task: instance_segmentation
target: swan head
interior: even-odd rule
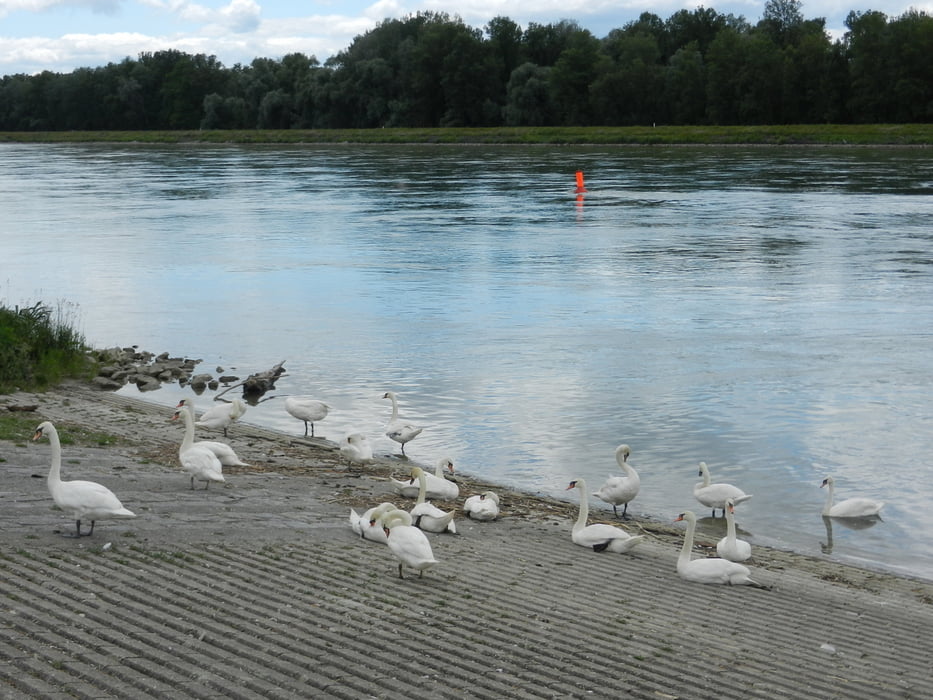
[[[452,473],[454,473],[454,464],[449,458],[445,457],[439,460],[438,464],[444,468],[448,469]]]
[[[629,446],[626,444],[622,444],[617,447],[615,452],[617,459],[621,459],[621,460],[626,462],[631,453]]]
[[[704,473],[708,473],[708,468],[705,462],[701,462],[699,463],[699,467],[698,476],[699,476],[703,477]]]
[[[411,474],[411,481],[413,482],[418,479],[424,474],[423,470],[419,467],[415,466],[416,467],[412,467],[410,474]]]
[[[382,398],[385,399],[393,399],[397,398],[395,393],[391,391],[386,391]]]
[[[491,501],[498,505],[500,501],[498,494],[492,491],[486,491],[480,495],[480,500],[484,500],[488,498]]]
[[[727,498],[725,501],[725,506],[729,513],[734,514],[735,510],[734,509],[734,498]]]
[[[821,488],[825,486],[833,486],[834,482],[834,480],[832,476],[827,476],[822,482],[820,488]]]
[[[581,479],[577,479],[570,482],[565,490],[570,490],[574,488],[579,488],[577,489],[585,490],[585,481]]]
[[[696,523],[696,518],[695,514],[691,511],[684,511],[678,515],[678,516],[673,522],[685,521],[689,523]]]
[[[54,427],[52,423],[48,421],[45,421],[38,426],[35,430],[33,435],[32,440],[35,441],[39,440],[45,433],[45,432],[54,431]]]

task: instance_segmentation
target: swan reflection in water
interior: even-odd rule
[[[824,515],[822,517],[826,531],[826,542],[820,542],[820,547],[823,554],[832,554],[834,545],[833,536],[833,525],[834,521],[851,530],[862,530],[870,528],[882,521],[881,517],[877,515],[859,518],[834,518]]]

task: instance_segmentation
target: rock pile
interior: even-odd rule
[[[114,348],[91,351],[91,357],[99,366],[97,375],[92,381],[93,385],[102,390],[114,391],[129,383],[135,384],[139,390],[143,392],[158,389],[164,383],[176,381],[181,385],[189,384],[196,393],[200,393],[206,389],[216,390],[222,382],[237,381],[237,377],[224,376],[217,378],[208,373],[194,373],[196,367],[202,360],[178,357],[170,357],[166,351],[158,355],[147,351],[139,351],[136,347]],[[223,368],[217,368],[220,373]]]

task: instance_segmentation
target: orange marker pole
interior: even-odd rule
[[[587,191],[584,185],[584,176],[582,171],[578,170],[576,173],[576,193],[582,193]]]

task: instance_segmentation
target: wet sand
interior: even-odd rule
[[[1,396],[0,404],[36,404],[35,425],[48,418],[61,429],[77,425],[125,438],[125,444],[91,447],[63,446],[63,478],[92,479],[108,485],[137,516],[134,520],[99,521],[92,537],[65,538],[75,524],[54,506],[45,483],[51,452],[48,441],[0,441],[0,591],[3,603],[0,642],[0,697],[391,698],[910,698],[933,697],[933,583],[757,547],[750,569],[770,590],[685,583],[675,573],[683,528],[635,519],[622,526],[648,540],[629,554],[595,553],[569,540],[577,506],[502,489],[502,518],[479,524],[458,515],[458,535],[428,534],[439,564],[420,577],[411,572],[399,580],[396,561],[387,547],[358,539],[348,525],[349,507],[362,510],[383,500],[411,504],[393,494],[387,477],[407,473],[409,462],[385,455],[372,466],[348,468],[329,440],[300,438],[237,422],[227,440],[251,468],[225,469],[226,483],[192,491],[176,460],[183,429],[164,407],[75,385],[48,393]],[[459,474],[461,497],[452,507],[489,486]],[[610,512],[591,510],[591,521],[614,522]],[[199,430],[197,439],[224,439],[221,434]],[[711,553],[701,545],[693,557]]]

